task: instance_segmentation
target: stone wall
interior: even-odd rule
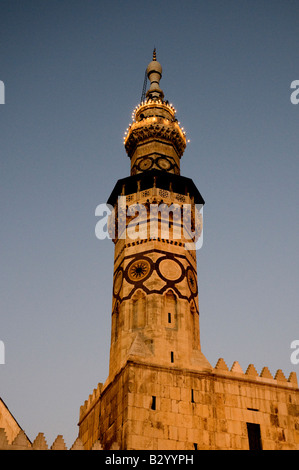
[[[103,449],[116,448],[131,450],[178,450],[229,449],[244,450],[249,449],[247,423],[256,424],[261,433],[261,445],[264,450],[299,449],[299,393],[295,373],[291,374],[288,381],[280,370],[276,372],[274,379],[266,367],[259,376],[251,364],[244,373],[236,361],[230,371],[221,358],[212,371],[200,372],[172,367],[168,368],[130,362],[122,370],[111,384],[93,393],[81,409],[79,427],[79,435],[85,448],[89,448],[99,439]]]

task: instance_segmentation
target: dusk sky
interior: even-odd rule
[[[1,245],[0,339],[5,344],[5,364],[0,365],[0,396],[32,441],[42,431],[50,447],[58,434],[62,434],[69,448],[78,435],[79,409],[99,382],[105,382],[108,374],[110,341],[113,259],[114,246],[111,240],[100,240],[95,237],[96,207],[107,200],[117,180],[130,174],[130,162],[123,146],[123,135],[131,120],[132,109],[140,102],[145,71],[155,46],[163,71],[160,86],[177,111],[177,117],[190,140],[181,162],[181,175],[192,178],[205,200],[203,246],[198,252],[198,268],[201,344],[203,352],[213,367],[222,356],[229,368],[236,359],[245,372],[251,362],[259,372],[267,365],[273,375],[281,368],[288,379],[291,370],[299,373],[299,365],[290,363],[291,341],[299,339],[298,316],[298,195],[299,106],[291,103],[291,82],[299,79],[299,2],[288,0],[225,0],[148,1],[90,0],[1,0],[0,5],[0,80],[5,84],[5,105],[0,105]]]

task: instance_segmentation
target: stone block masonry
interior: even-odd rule
[[[112,383],[93,394],[81,409],[79,427],[79,436],[85,448],[90,449],[98,441],[104,449],[115,448],[129,450],[248,450],[250,446],[248,423],[256,425],[255,429],[260,432],[260,444],[262,449],[269,450],[299,449],[299,400],[298,387],[294,372],[290,376],[288,381],[280,370],[275,378],[269,377],[270,373],[265,367],[260,375],[254,373],[255,369],[251,364],[245,374],[237,363],[229,370],[224,361],[220,359],[212,371],[201,372],[174,368],[165,368],[142,363],[128,362]]]

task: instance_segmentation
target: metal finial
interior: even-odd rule
[[[159,98],[163,100],[164,96],[164,94],[159,85],[159,82],[162,76],[162,68],[161,64],[157,61],[156,56],[156,48],[154,48],[153,55],[153,60],[148,64],[147,71],[146,71],[148,79],[149,79],[151,84],[149,89],[146,94],[146,97],[152,99]]]

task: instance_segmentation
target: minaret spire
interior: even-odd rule
[[[148,99],[162,99],[163,101],[164,95],[164,94],[159,85],[160,80],[162,77],[162,68],[161,64],[157,61],[156,54],[156,48],[154,48],[153,53],[153,58],[152,60],[149,64],[147,68],[147,72],[148,80],[149,78],[151,84],[149,89],[146,94],[146,95]]]
[[[186,135],[183,127],[181,128],[176,116],[176,111],[172,104],[164,100],[164,94],[160,87],[159,83],[162,76],[162,66],[157,60],[156,48],[154,48],[151,61],[146,68],[146,75],[149,79],[151,85],[145,94],[146,84],[145,80],[140,104],[136,106],[132,114],[132,122],[127,129],[124,136],[124,143],[127,154],[131,161],[131,176],[150,170],[160,170],[179,175],[180,173],[180,160],[186,147]]]
[[[196,253],[196,243],[201,232],[202,220],[198,210],[205,202],[191,179],[180,175],[180,161],[186,146],[186,136],[177,119],[174,107],[167,101],[162,100],[164,95],[159,85],[162,74],[162,68],[156,57],[155,49],[146,70],[150,83],[146,98],[134,110],[131,123],[124,138],[124,145],[131,164],[131,175],[117,182],[107,203],[114,208],[112,238],[115,245],[115,251],[111,330],[110,362],[108,383],[112,383],[126,363],[142,362],[145,367],[171,367],[201,371],[211,367],[201,352],[200,343]],[[133,214],[141,209],[137,220]]]

